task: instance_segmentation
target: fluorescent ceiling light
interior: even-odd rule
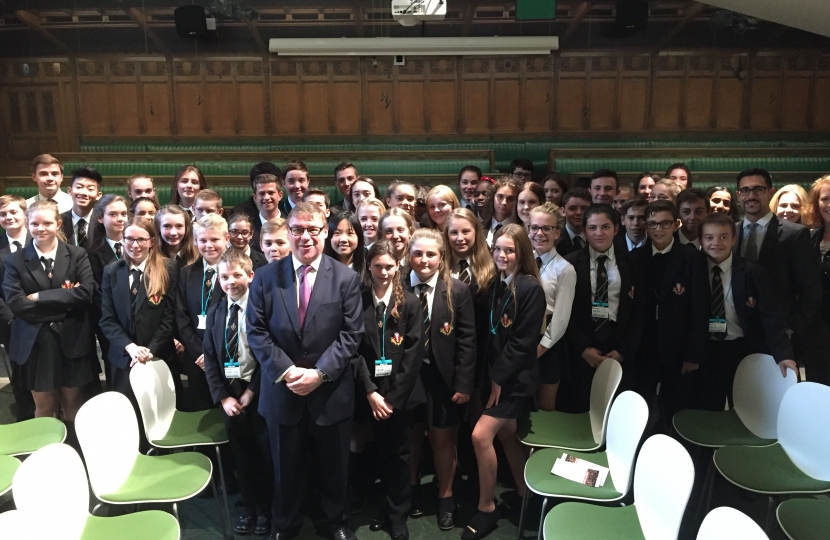
[[[479,37],[391,38],[385,37],[371,38],[274,38],[269,40],[269,51],[283,56],[352,56],[411,55],[415,56],[436,55],[444,56],[451,55],[542,55],[558,49],[558,36],[535,36],[533,37]]]

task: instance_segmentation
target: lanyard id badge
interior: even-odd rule
[[[225,362],[224,365],[224,374],[227,379],[237,379],[241,378],[241,368],[239,362]]]
[[[710,318],[709,321],[708,333],[727,333],[727,324],[725,319],[715,318]]]
[[[382,357],[375,361],[375,368],[374,377],[383,377],[390,376],[392,372],[392,360]]]
[[[609,319],[609,304],[604,302],[592,302],[592,308],[591,315],[593,319],[601,318],[604,319]]]

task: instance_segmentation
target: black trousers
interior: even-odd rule
[[[407,411],[397,410],[387,419],[370,421],[375,439],[381,479],[385,494],[385,506],[384,510],[388,517],[394,533],[398,529],[405,524],[411,505],[411,489],[409,475],[409,459],[411,448],[412,425],[411,416]]]
[[[795,350],[796,360],[805,366],[806,380],[830,386],[830,327],[819,312],[813,319],[807,332],[793,334],[792,342]]]
[[[299,421],[291,425],[267,421],[274,469],[274,494],[272,506],[272,531],[288,533],[298,532],[303,522],[302,510],[310,469],[309,457],[316,449],[319,471],[319,488],[324,526],[332,532],[346,525],[349,516],[347,491],[349,451],[352,421],[351,417],[330,426],[320,426],[311,421],[307,408]]]
[[[241,495],[235,506],[241,516],[270,516],[274,489],[273,476],[273,465],[268,428],[264,419],[257,411],[258,399],[255,397],[242,414],[232,417],[225,415],[225,424],[229,439],[229,444],[236,470]]]
[[[682,364],[668,365],[661,364],[660,360],[653,356],[645,355],[635,359],[634,375],[632,382],[634,390],[644,398],[652,410],[656,403],[658,421],[664,430],[670,427],[673,416],[681,410],[691,408],[691,395],[694,390],[698,372],[696,371],[686,374],[681,374],[681,368]],[[658,383],[660,388],[657,396]]]
[[[188,387],[184,393],[184,400],[178,400],[177,404],[182,410],[189,411],[195,411],[206,410],[214,407],[215,405],[211,396],[209,386],[207,382],[204,370],[199,367],[186,353],[182,358],[182,366],[181,373],[187,376],[188,380]]]
[[[745,338],[740,338],[733,340],[708,340],[706,350],[706,363],[700,367],[692,397],[692,404],[694,408],[713,411],[723,411],[727,398],[732,405],[732,388],[736,371],[739,364],[744,357],[753,352]]]
[[[570,350],[563,371],[563,375],[557,399],[556,409],[568,413],[584,413],[590,410],[590,393],[593,379],[596,369],[590,366],[582,357],[582,351]],[[618,393],[633,386],[633,371],[629,369],[628,362],[620,363],[623,368],[623,376]],[[599,343],[595,347],[605,354],[614,350],[610,339]],[[614,337],[616,330],[616,322],[609,321],[609,335]]]
[[[10,361],[11,367],[11,374],[10,374],[12,390],[16,405],[16,420],[18,422],[34,418],[35,408],[35,403],[31,391],[26,388],[25,382],[21,372],[20,365]]]

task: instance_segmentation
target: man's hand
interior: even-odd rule
[[[296,366],[293,366],[288,369],[288,371],[284,373],[283,379],[286,383],[286,384],[294,382],[302,377],[305,370],[304,368],[300,368]]]
[[[243,407],[235,398],[231,397],[227,397],[220,402],[226,414],[230,417],[239,415],[242,411]]]
[[[393,407],[388,404],[383,397],[377,392],[373,392],[367,395],[368,400],[373,413],[373,417],[377,420],[381,420],[388,419],[393,412]]]
[[[250,389],[246,389],[243,393],[238,400],[238,402],[243,409],[249,406],[254,396],[254,394]]]
[[[582,354],[582,358],[593,368],[598,367],[601,362],[607,358],[602,355],[598,349],[591,347],[587,347]]]
[[[782,374],[782,376],[786,378],[787,374],[785,370],[790,369],[796,374],[796,378],[799,379],[799,373],[795,361],[791,359],[787,359],[782,361],[778,364]]]
[[[692,372],[698,369],[700,364],[684,361],[681,368],[681,375],[684,375]]]
[[[205,370],[204,359],[204,354],[202,354],[195,360],[195,364],[199,367],[204,371]]]
[[[295,368],[295,366],[286,376],[286,380],[288,380],[288,376],[298,370],[302,370],[302,374],[299,378],[287,383],[287,387],[292,391],[298,395],[305,396],[309,394],[322,384],[322,378],[318,371],[314,369]]]
[[[471,395],[465,393],[455,392],[451,399],[452,402],[456,404],[463,404],[469,401]]]

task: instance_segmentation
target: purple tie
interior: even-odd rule
[[[308,265],[303,265],[301,268],[300,280],[298,313],[299,317],[300,329],[304,326],[305,319],[312,288],[310,283],[308,282],[307,277],[308,273],[312,268]]]

